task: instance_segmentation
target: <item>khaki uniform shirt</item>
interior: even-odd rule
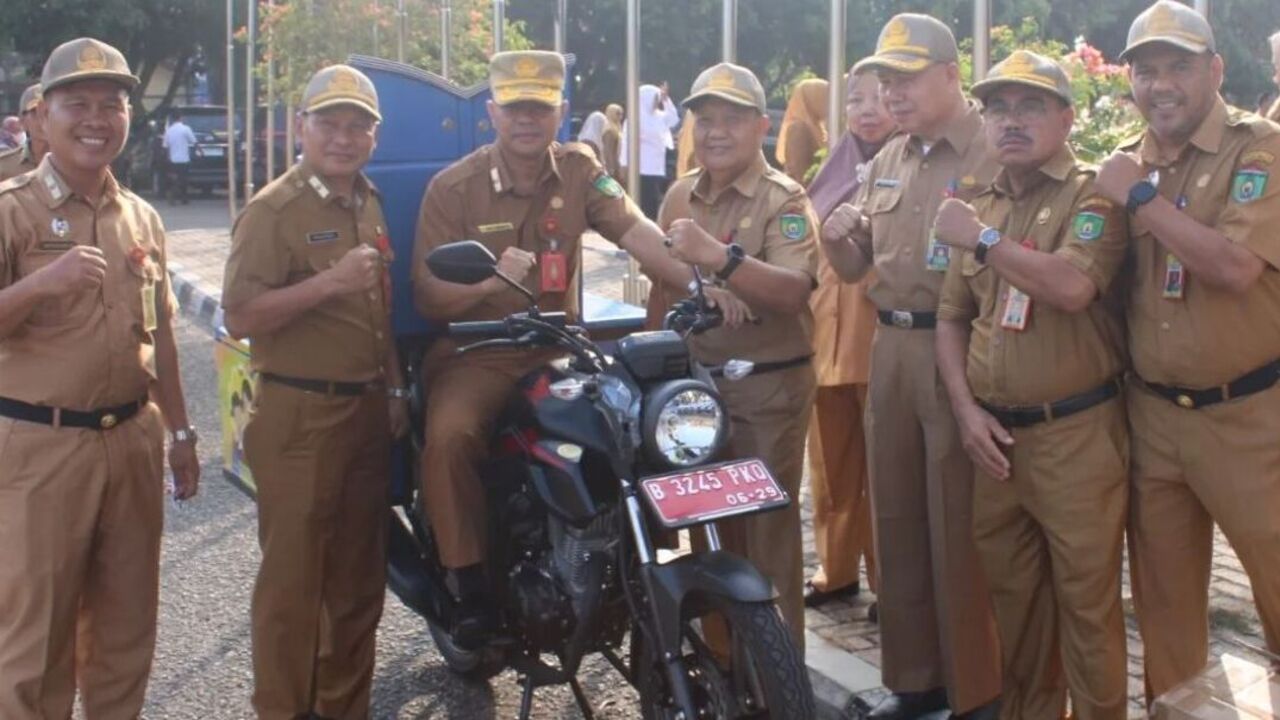
[[[333,266],[349,251],[361,244],[377,247],[385,242],[386,225],[378,193],[362,175],[352,199],[333,192],[304,164],[297,165],[256,194],[237,219],[233,229],[232,248],[226,266],[222,303],[231,308],[243,305],[264,292],[297,284]],[[388,301],[383,284],[368,293],[348,293],[325,301],[277,330],[251,338],[251,362],[253,369],[286,376],[341,382],[368,382],[384,377],[391,333]]]
[[[601,142],[601,155],[599,159],[608,173],[620,182],[622,181],[622,175],[619,155],[621,143],[620,129],[610,126],[603,130]]]
[[[1094,172],[1081,167],[1067,147],[1041,167],[1033,186],[1015,196],[1002,170],[991,187],[976,198],[974,205],[983,224],[999,229],[1005,242],[1023,243],[1067,261],[1091,280],[1100,296],[1080,313],[1068,313],[1033,299],[1024,330],[1004,329],[1002,322],[1011,284],[988,265],[978,263],[971,252],[963,251],[954,257],[943,286],[938,312],[940,319],[971,323],[967,370],[970,387],[977,398],[998,406],[1027,406],[1058,401],[1093,389],[1120,375],[1125,366],[1121,300],[1110,286],[1124,262],[1128,246],[1123,211],[1094,192]]]
[[[988,156],[980,110],[971,102],[967,110],[927,152],[918,136],[902,134],[892,138],[873,160],[867,181],[863,183],[854,202],[871,221],[871,235],[854,238],[867,259],[873,261],[877,279],[867,292],[870,299],[881,311],[935,312],[946,268],[932,271],[929,267],[932,229],[937,209],[948,194],[968,201],[992,182],[998,166]],[[944,266],[950,262],[934,260]]]
[[[0,340],[0,396],[34,404],[84,411],[116,406],[145,398],[155,377],[154,330],[170,322],[175,305],[167,279],[164,229],[159,216],[149,204],[108,177],[106,188],[96,205],[74,194],[56,172],[48,155],[35,171],[0,185],[0,289],[9,287],[56,260],[75,245],[98,246],[105,255],[108,271],[100,288],[79,291],[42,302],[16,331]]]
[[[717,193],[710,191],[710,178],[701,168],[678,179],[668,191],[659,214],[661,227],[667,228],[677,219],[690,218],[712,236],[725,242],[739,242],[747,255],[763,262],[804,273],[812,279],[817,276],[817,244],[818,222],[803,188],[780,171],[768,166],[762,154],[734,183]],[[798,314],[783,314],[760,309],[752,309],[762,322],[733,329],[721,327],[690,337],[689,344],[694,357],[701,363],[718,366],[734,358],[756,362],[781,362],[811,355],[813,316],[807,305]],[[688,296],[687,288],[670,288],[672,298]]]
[[[1183,298],[1166,299],[1164,290],[1170,253],[1134,216],[1129,226],[1135,254],[1135,277],[1128,308],[1130,350],[1137,375],[1150,382],[1193,388],[1217,387],[1280,357],[1280,177],[1271,177],[1280,166],[1280,127],[1251,113],[1230,109],[1220,99],[1175,161],[1161,162],[1155,141],[1147,133],[1122,149],[1139,153],[1145,172],[1157,172],[1158,192],[1199,223],[1223,233],[1230,241],[1250,250],[1267,264],[1261,276],[1244,295],[1200,283],[1194,272],[1184,272]]]
[[[38,163],[34,161],[31,155],[29,143],[19,148],[14,148],[6,152],[0,153],[0,182],[35,169]]]
[[[1266,116],[1269,119],[1275,122],[1280,122],[1280,98],[1277,99],[1270,108]]]
[[[442,244],[473,239],[485,245],[497,258],[512,245],[535,254],[538,260],[523,283],[537,298],[542,311],[564,311],[577,316],[580,275],[581,237],[590,228],[616,244],[644,215],[607,174],[588,147],[579,143],[552,144],[536,191],[530,196],[517,195],[508,169],[496,145],[483,146],[442,171],[432,180],[423,199],[417,226],[412,269],[415,284],[423,282],[431,275],[424,261],[429,252]],[[526,309],[528,301],[512,289],[486,298],[456,321],[496,320]],[[543,259],[549,251],[563,254],[566,267],[567,289],[561,293],[542,290]]]

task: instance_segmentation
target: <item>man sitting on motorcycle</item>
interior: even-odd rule
[[[486,108],[498,138],[438,173],[428,187],[420,211],[412,265],[415,307],[428,319],[440,322],[498,320],[527,308],[525,298],[496,277],[475,285],[448,283],[432,275],[423,259],[441,244],[470,239],[482,243],[499,258],[498,271],[532,291],[542,311],[577,312],[581,235],[592,229],[635,256],[647,272],[684,288],[692,279],[691,270],[664,251],[662,232],[647,219],[599,163],[588,146],[554,142],[568,105],[563,100],[565,65],[562,56],[546,51],[499,52],[489,63],[493,98]],[[484,350],[458,357],[456,343],[442,338],[432,346],[423,362],[426,414],[421,483],[425,508],[443,565],[452,571],[460,606],[452,634],[460,646],[471,649],[482,643],[491,615],[482,560],[485,556],[485,495],[477,470],[486,453],[495,420],[519,378],[560,354],[555,350]]]

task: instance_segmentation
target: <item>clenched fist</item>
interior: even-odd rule
[[[863,232],[869,223],[861,211],[850,204],[844,203],[831,212],[823,224],[821,238],[824,242],[835,243],[844,241],[857,232]]]
[[[42,288],[48,296],[57,296],[95,289],[101,286],[105,276],[107,262],[101,249],[91,246],[76,245],[64,253],[57,259],[37,272]]]
[[[724,244],[715,239],[691,219],[677,219],[669,227],[667,234],[671,256],[677,260],[693,265],[697,265],[714,272],[724,267],[728,260]]]
[[[948,197],[940,206],[935,219],[934,234],[939,241],[951,246],[972,250],[977,246],[978,237],[983,227],[974,208],[962,200]]]
[[[336,295],[371,291],[380,283],[382,264],[381,256],[376,248],[362,244],[350,250],[327,271]]]
[[[526,279],[536,262],[536,257],[534,253],[513,246],[504,250],[496,266],[497,271],[511,280],[523,286]],[[494,289],[504,289],[508,286],[495,278],[499,284],[494,285]]]
[[[1120,206],[1127,205],[1129,193],[1133,186],[1143,178],[1142,168],[1137,158],[1133,155],[1118,151],[1111,154],[1100,166],[1095,182],[1096,187],[1103,196]]]

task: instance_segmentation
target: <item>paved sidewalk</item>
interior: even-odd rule
[[[809,650],[807,657],[825,718],[859,717],[886,693],[879,685],[880,641],[877,626],[867,621],[867,608],[875,597],[866,592],[848,602],[836,601],[806,613]],[[184,311],[212,329],[222,321],[217,307],[229,243],[229,229],[183,229],[168,233],[169,263]],[[1258,646],[1265,646],[1261,625],[1254,607],[1249,581],[1233,551],[1219,531],[1216,540],[1210,595],[1211,653],[1216,656],[1229,652],[1247,657],[1251,654],[1231,644],[1230,638],[1237,637]],[[584,279],[590,292],[616,300],[622,300],[621,284],[626,264],[616,247],[593,235],[584,245]],[[1142,648],[1133,614],[1126,568],[1124,596],[1128,634],[1130,717],[1143,717]],[[813,551],[812,519],[806,482],[802,498],[806,575],[811,575],[818,561]]]

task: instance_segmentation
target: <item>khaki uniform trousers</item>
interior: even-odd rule
[[[425,363],[426,415],[421,470],[425,510],[431,525],[443,565],[448,568],[461,568],[482,562],[485,554],[486,528],[486,496],[478,471],[488,454],[497,419],[521,378],[562,353],[556,351],[486,352],[451,358],[453,348],[449,346],[433,351],[433,357]]]
[[[386,394],[375,389],[359,397],[317,394],[265,381],[259,385],[257,408],[245,431],[245,454],[258,487],[259,532],[262,560],[252,599],[252,634],[254,681],[253,706],[262,720],[286,720],[311,713],[338,720],[368,718],[375,653],[375,633],[384,605],[389,499],[390,431]]]
[[[54,427],[0,418],[0,716],[6,720],[69,719],[78,684],[86,720],[124,720],[138,717],[143,704],[155,643],[164,494],[163,426],[159,410],[151,403],[127,422],[107,431]]]
[[[716,385],[728,410],[731,425],[726,458],[754,457],[763,460],[775,478],[793,500],[787,507],[757,514],[716,522],[723,549],[748,559],[772,583],[779,594],[777,603],[799,649],[804,652],[803,549],[800,502],[800,489],[803,473],[806,432],[813,402],[815,378],[811,365],[806,365],[748,377],[735,381],[720,379]],[[722,632],[713,626],[708,629],[708,642],[719,651],[728,649]],[[690,537],[695,550],[705,550],[704,533],[694,528]]]
[[[859,582],[859,562],[865,556],[868,584],[873,593],[877,588],[877,572],[873,547],[867,459],[863,421],[868,389],[865,384],[817,387],[809,435],[809,478],[812,500],[815,543],[820,566],[810,581],[820,590],[835,590]]]
[[[988,576],[1004,660],[1001,717],[1010,720],[1057,720],[1065,716],[1067,688],[1071,697],[1073,717],[1079,720],[1124,720],[1127,716],[1126,640],[1120,589],[1123,537],[1128,501],[1128,437],[1122,400],[1116,399],[1065,418],[1011,431],[1016,443],[1008,451],[1012,469],[1010,480],[999,480],[977,470],[974,491],[975,541]]]
[[[1270,651],[1280,653],[1280,507],[1280,386],[1235,400],[1196,410],[1185,410],[1136,385],[1129,388],[1128,399],[1133,448],[1133,478],[1130,511],[1130,561],[1136,613],[1145,648],[1144,658],[1148,701],[1202,670],[1208,658],[1208,589],[1213,551],[1213,528],[1215,521],[1232,545],[1249,578]]]
[[[882,646],[882,675],[885,685],[894,692],[917,692],[945,686],[953,713],[964,713],[993,700],[1001,691],[999,648],[987,586],[973,540],[972,503],[973,467],[961,443],[946,391],[936,368],[933,330],[906,329],[878,326],[873,340],[867,423],[871,478],[871,494],[880,580],[878,604]]]

